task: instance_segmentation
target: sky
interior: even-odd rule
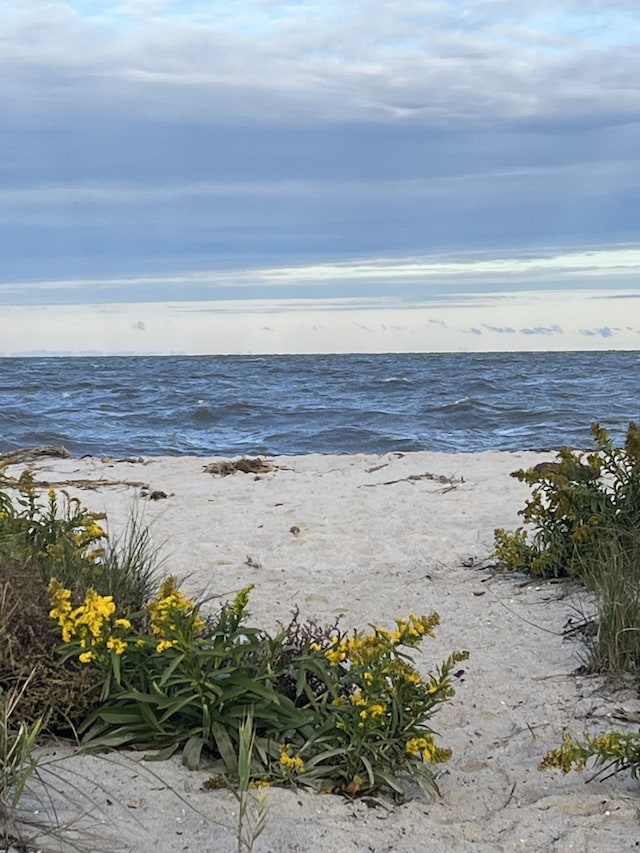
[[[640,349],[640,3],[636,0],[538,0],[154,0],[5,0],[0,6],[0,355],[44,354],[460,351]]]

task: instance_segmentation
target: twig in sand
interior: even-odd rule
[[[506,808],[508,806],[512,799],[516,788],[516,782],[514,782],[512,786],[509,794],[506,800],[502,806],[501,805],[501,810]]]
[[[54,481],[39,480],[34,482],[35,488],[58,488],[71,487],[81,489],[96,489],[101,487],[122,486],[126,486],[136,488],[148,488],[148,484],[142,481],[117,480],[97,479],[72,479],[74,480]]]
[[[391,485],[403,482],[408,482],[412,483],[423,480],[429,480],[445,484],[449,486],[443,493],[456,488],[460,484],[464,483],[464,478],[448,477],[444,475],[437,475],[427,472],[423,474],[414,474],[406,477],[379,483],[370,483],[362,484],[358,487],[370,487]]]
[[[384,463],[365,469],[367,473],[373,473],[384,468],[388,466],[388,463]]]

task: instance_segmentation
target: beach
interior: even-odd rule
[[[434,639],[427,639],[414,659],[425,673],[455,649],[470,652],[454,678],[456,694],[432,719],[441,744],[454,750],[438,777],[441,798],[429,801],[417,793],[407,802],[398,806],[383,795],[358,801],[300,790],[268,789],[268,822],[255,851],[324,851],[399,851],[617,851],[635,849],[640,842],[637,784],[623,776],[585,785],[586,774],[542,772],[537,767],[547,751],[559,745],[564,729],[577,736],[630,725],[615,719],[616,709],[640,710],[633,692],[613,689],[600,678],[578,676],[582,645],[563,636],[569,620],[590,604],[576,586],[533,582],[523,576],[497,573],[490,560],[494,528],[519,526],[518,511],[530,492],[509,473],[554,457],[550,453],[488,451],[480,453],[405,453],[269,457],[270,472],[215,475],[205,470],[214,457],[43,458],[29,464],[37,483],[64,490],[92,510],[107,512],[110,535],[117,535],[135,511],[147,526],[163,560],[162,571],[179,576],[188,594],[228,597],[252,583],[249,622],[274,631],[298,607],[301,616],[345,629],[394,624],[395,618],[438,611],[441,622]],[[45,747],[43,759],[54,758],[52,796],[58,816],[90,849],[214,853],[236,850],[236,802],[230,791],[203,791],[208,770],[188,771],[177,756],[165,762],[147,762],[136,752],[70,756],[68,746]],[[14,465],[7,472],[18,475],[26,466]]]

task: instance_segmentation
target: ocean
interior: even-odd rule
[[[490,450],[556,449],[563,445],[590,448],[589,423],[597,419],[619,440],[630,420],[640,420],[640,352],[605,352],[545,353],[437,354],[20,358],[0,358],[0,452],[31,446],[62,445],[73,455],[292,455],[310,453],[377,453],[425,450],[453,452]]]

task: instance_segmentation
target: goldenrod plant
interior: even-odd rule
[[[599,543],[613,530],[617,536],[634,531],[640,523],[640,425],[631,421],[622,447],[616,447],[606,430],[596,422],[590,426],[596,449],[591,453],[580,453],[565,447],[560,450],[554,462],[541,463],[532,468],[513,472],[512,476],[532,487],[532,495],[520,513],[526,526],[512,532],[500,528],[495,531],[495,555],[503,567],[514,570],[522,570],[540,577],[581,576]]]
[[[135,617],[120,616],[114,599],[88,590],[83,603],[73,607],[70,591],[54,579],[49,586],[53,604],[51,615],[61,631],[61,655],[101,669],[103,682],[101,703],[80,727],[86,742],[98,747],[142,743],[168,753],[182,746],[187,763],[197,767],[203,750],[221,759],[229,779],[237,776],[242,721],[250,712],[255,730],[255,781],[305,785],[324,790],[339,790],[354,795],[387,787],[400,797],[404,794],[403,777],[411,777],[430,795],[437,791],[433,767],[449,758],[450,751],[437,745],[428,722],[441,703],[452,697],[451,671],[468,653],[453,653],[435,672],[423,678],[410,661],[407,649],[416,648],[438,626],[438,614],[397,620],[395,630],[376,627],[366,633],[314,632],[295,649],[294,637],[301,635],[289,627],[275,637],[245,624],[250,588],[242,589],[214,620],[204,621],[195,602],[187,598],[170,576],[146,606],[147,626],[135,627]],[[296,690],[288,695],[279,688],[294,683]]]
[[[584,734],[584,740],[580,741],[565,733],[561,746],[547,754],[540,765],[540,769],[558,769],[566,774],[572,770],[581,771],[589,764],[598,769],[592,778],[604,778],[622,771],[628,771],[634,779],[640,780],[640,734],[612,731],[595,736]]]

